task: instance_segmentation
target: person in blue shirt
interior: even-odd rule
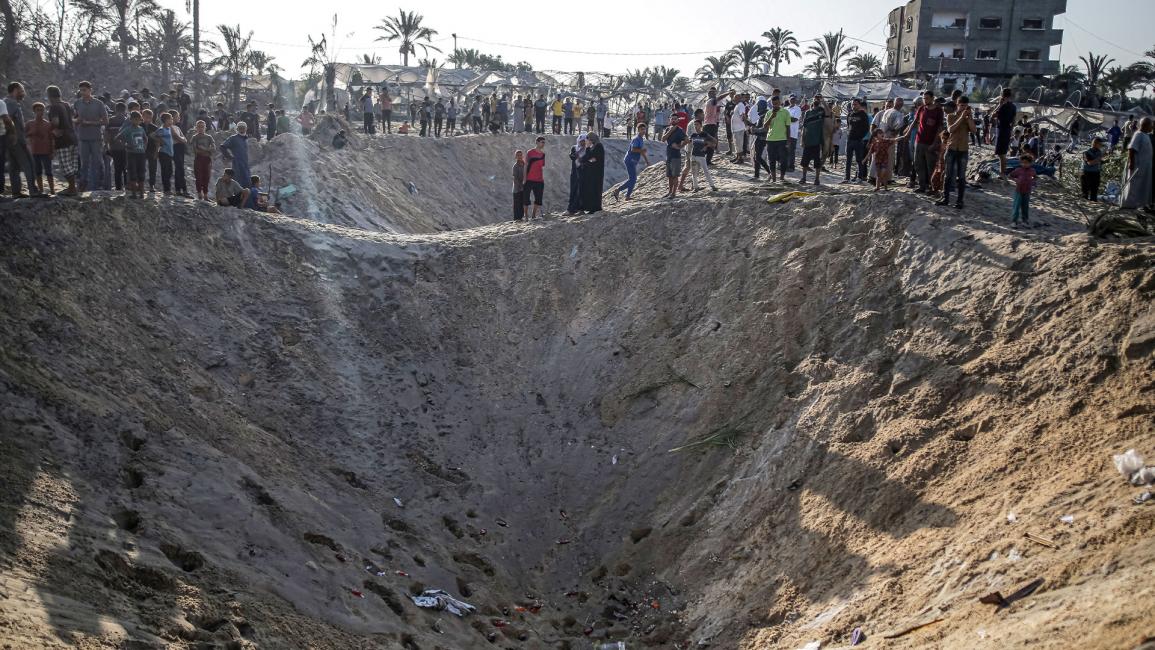
[[[1113,154],[1122,136],[1122,130],[1119,125],[1118,120],[1115,120],[1113,125],[1107,132],[1109,139],[1109,152]]]
[[[162,187],[165,195],[171,194],[171,188],[173,173],[174,139],[173,134],[173,122],[172,115],[166,112],[161,115],[161,126],[154,131],[151,136],[156,142],[162,180]]]
[[[624,158],[624,162],[629,178],[617,188],[613,194],[615,201],[619,200],[620,193],[625,189],[627,202],[631,199],[638,177],[638,162],[643,160],[647,167],[650,165],[644,143],[647,133],[647,125],[643,123],[638,125],[637,133],[630,143],[630,149]]]
[[[234,171],[234,178],[238,179],[242,187],[248,188],[251,184],[248,151],[248,144],[247,125],[243,122],[238,122],[236,126],[236,133],[230,136],[221,144],[219,148],[225,158],[231,162],[231,167]]]

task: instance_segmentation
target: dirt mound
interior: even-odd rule
[[[1013,233],[968,216],[934,215],[924,202],[902,196],[820,196],[773,207],[752,193],[725,192],[703,200],[633,204],[602,215],[406,237],[176,202],[161,207],[122,199],[0,207],[0,385],[3,391],[0,626],[14,647],[589,648],[592,640],[625,639],[631,647],[795,648],[813,640],[845,644],[857,626],[880,648],[884,634],[942,618],[886,647],[1123,647],[1152,632],[1155,508],[1130,504],[1134,491],[1113,471],[1109,455],[1131,447],[1155,455],[1154,252],[1149,244],[1095,245],[1085,237]],[[417,608],[409,597],[440,588],[479,607],[472,618]],[[1006,595],[1038,577],[1046,582],[1027,599],[998,614],[978,598],[997,589]]]
[[[327,223],[393,233],[423,233],[474,227],[509,220],[512,216],[512,167],[514,150],[534,148],[535,134],[460,136],[439,139],[394,135],[366,136],[354,133],[347,148],[335,151],[327,138],[282,134],[269,143],[252,144],[253,171],[280,188],[291,183],[297,191],[282,202],[283,211]],[[574,143],[573,137],[548,135],[547,139],[545,209],[555,214],[564,212],[568,201],[570,160],[567,154]],[[628,140],[606,139],[605,188],[626,178],[623,162]],[[651,161],[664,160],[664,146],[653,142],[648,148]]]

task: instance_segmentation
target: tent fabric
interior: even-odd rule
[[[824,97],[831,97],[841,101],[845,101],[857,98],[873,101],[882,101],[899,98],[912,102],[922,92],[920,89],[908,88],[894,81],[826,82],[821,85],[821,92]]]

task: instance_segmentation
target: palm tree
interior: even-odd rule
[[[767,49],[754,41],[741,41],[731,48],[729,53],[733,54],[737,64],[741,65],[743,70],[742,79],[749,79],[751,66],[763,61],[767,53]]]
[[[113,40],[118,42],[121,58],[124,63],[129,63],[129,49],[139,44],[140,40],[140,19],[155,16],[159,11],[158,5],[152,0],[112,0],[112,7],[116,13],[117,24],[113,33]],[[130,31],[130,24],[135,24],[135,34]]]
[[[381,64],[381,60],[380,56],[375,53],[370,54],[362,54],[360,63],[363,65],[368,65],[373,66]]]
[[[813,75],[816,79],[820,79],[825,76],[826,76],[827,66],[822,60],[816,60],[804,67],[803,72],[804,75]]]
[[[240,101],[242,78],[246,70],[250,67],[252,51],[250,45],[253,34],[251,30],[247,35],[243,35],[239,26],[218,25],[217,29],[222,39],[222,44],[217,47],[220,53],[210,64],[211,67],[221,68],[230,78],[232,91],[231,95],[232,109],[236,108]]]
[[[617,80],[620,85],[635,88],[644,88],[649,81],[651,69],[647,68],[638,70],[627,70],[625,74],[618,77]]]
[[[878,56],[872,53],[859,53],[850,58],[847,63],[847,69],[863,77],[878,77],[882,76],[882,61]]]
[[[481,56],[480,52],[476,49],[470,48],[463,49],[459,48],[454,50],[454,52],[447,58],[447,62],[451,63],[458,69],[464,67],[468,68],[475,67]]]
[[[836,33],[825,32],[821,39],[816,39],[815,44],[808,47],[805,53],[815,56],[822,65],[825,77],[832,78],[837,76],[841,61],[857,51],[857,47],[846,45],[846,37],[842,29]]]
[[[1079,59],[1084,65],[1086,72],[1086,81],[1091,92],[1097,94],[1100,88],[1100,83],[1103,75],[1110,64],[1116,61],[1106,55],[1096,55],[1092,52],[1088,52],[1088,56],[1080,56]]]
[[[658,66],[651,70],[647,80],[647,85],[652,88],[663,90],[669,88],[681,71],[677,69],[668,68],[664,66]]]
[[[780,63],[790,64],[792,58],[801,59],[801,54],[798,49],[799,43],[791,30],[775,27],[761,34],[771,43],[767,47],[766,60],[773,65],[773,75],[778,77]]]
[[[697,70],[695,74],[702,81],[721,80],[733,73],[736,60],[733,52],[727,52],[718,57],[710,56],[706,58],[706,64]]]
[[[427,58],[429,50],[442,52],[431,44],[432,37],[436,35],[438,31],[422,26],[423,16],[415,12],[408,12],[399,9],[399,16],[382,19],[382,24],[373,27],[385,33],[375,40],[380,41],[400,41],[399,51],[402,57],[402,64],[407,67],[410,54],[416,55],[416,47],[421,47],[423,53]]]
[[[148,50],[148,58],[159,63],[161,76],[161,88],[168,88],[171,80],[170,69],[175,68],[178,76],[188,69],[188,54],[193,50],[193,42],[189,32],[189,24],[176,20],[174,11],[166,10],[156,18],[154,25],[146,31],[144,44]]]

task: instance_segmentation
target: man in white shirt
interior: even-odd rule
[[[731,129],[736,149],[740,141],[741,145],[738,153],[733,162],[741,164],[745,161],[745,158],[748,153],[748,144],[746,134],[746,123],[748,108],[747,101],[748,95],[742,94],[736,98],[734,109],[731,115]]]
[[[787,148],[786,172],[795,172],[795,159],[802,112],[796,95],[792,94],[789,97],[789,106],[787,111],[791,118],[791,122],[788,139]]]

